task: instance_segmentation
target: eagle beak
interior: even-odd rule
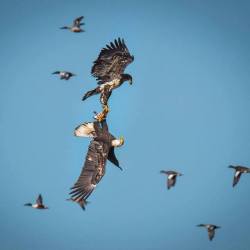
[[[119,139],[120,141],[120,145],[121,147],[124,143],[124,141],[125,141],[123,136],[122,135]]]

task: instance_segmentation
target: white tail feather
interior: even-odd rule
[[[94,124],[90,122],[85,122],[87,123],[84,123],[75,128],[74,135],[78,137],[94,137],[95,135]]]

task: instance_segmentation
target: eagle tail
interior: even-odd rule
[[[86,100],[87,98],[93,95],[95,95],[99,93],[98,88],[96,88],[94,89],[89,91],[85,93],[85,94],[82,99],[82,101]]]

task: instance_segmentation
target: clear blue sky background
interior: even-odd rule
[[[248,250],[250,245],[249,233],[250,223],[249,215],[250,207],[249,193],[250,187],[250,176],[243,176],[238,186],[232,188],[233,171],[226,167],[230,164],[250,165],[250,119],[249,115],[250,101],[250,49],[250,1],[187,1],[60,1],[2,0],[0,20],[1,35],[0,60],[0,160],[1,172],[0,235],[1,249],[8,250],[80,249],[97,250],[167,250]],[[89,71],[102,46],[118,37],[123,37],[136,60],[125,70],[134,76],[133,86],[125,84],[114,92],[110,100],[111,111],[108,118],[111,132],[116,136],[125,135],[125,146],[116,151],[124,172],[107,163],[107,173],[90,198],[91,202],[84,213],[76,204],[65,201],[68,196],[68,192],[80,173],[89,142],[88,139],[73,137],[73,129],[80,123],[92,120],[92,110],[100,110],[99,98],[95,97],[81,103],[81,98],[85,91],[95,87],[96,83]],[[164,176],[159,174],[160,169],[172,169],[183,172],[184,176],[179,178],[176,187],[167,192]],[[76,34],[59,29],[81,15],[85,15],[86,33]],[[208,242],[206,230],[195,227],[200,223],[214,223],[222,226],[213,242]],[[51,208],[46,211],[39,211],[23,206],[24,203],[34,201],[39,192],[43,194],[45,203]],[[68,81],[60,81],[52,72],[59,69],[73,71],[78,76]]]

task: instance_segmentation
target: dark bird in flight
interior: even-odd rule
[[[93,138],[89,146],[85,162],[80,175],[78,179],[74,185],[71,189],[70,195],[71,195],[70,199],[75,202],[77,202],[84,210],[87,199],[105,174],[107,159],[111,162],[116,166],[122,170],[117,159],[115,155],[114,148],[121,146],[125,143],[123,138],[116,139],[109,131],[106,119],[101,122],[97,121],[84,123],[76,128],[74,132],[75,136],[82,137],[89,137]]]
[[[220,228],[222,227],[211,224],[200,224],[196,226],[201,227],[205,227],[207,229],[208,233],[209,240],[212,241],[213,237],[214,239],[215,234],[215,230]]]
[[[40,193],[37,199],[35,204],[27,203],[23,205],[28,206],[30,206],[36,209],[48,209],[48,207],[43,204],[43,199],[41,194]]]
[[[118,38],[102,49],[98,57],[94,62],[91,72],[93,76],[97,79],[99,86],[94,89],[89,91],[84,95],[82,99],[83,101],[93,95],[100,94],[100,101],[102,105],[103,111],[97,115],[98,120],[100,121],[106,117],[102,112],[108,113],[109,110],[108,105],[108,101],[114,89],[120,87],[126,80],[132,85],[132,76],[128,74],[124,74],[125,69],[129,64],[133,62],[134,58],[130,53],[123,39]]]
[[[241,175],[241,174],[246,173],[250,173],[250,168],[249,168],[242,166],[236,166],[230,165],[229,168],[233,168],[235,171],[233,182],[233,187],[239,182]]]
[[[60,28],[63,29],[67,29],[73,32],[77,33],[84,32],[84,30],[80,27],[85,24],[81,22],[84,17],[82,16],[81,16],[77,18],[73,21],[73,25],[71,26],[64,26]]]
[[[64,79],[65,80],[69,80],[72,76],[76,76],[76,75],[70,72],[64,71],[56,71],[51,74],[58,74],[59,75],[61,80]]]
[[[175,186],[177,178],[177,176],[181,176],[184,175],[180,173],[175,171],[169,171],[161,170],[160,173],[168,175],[167,176],[167,188],[169,189],[174,186]]]

